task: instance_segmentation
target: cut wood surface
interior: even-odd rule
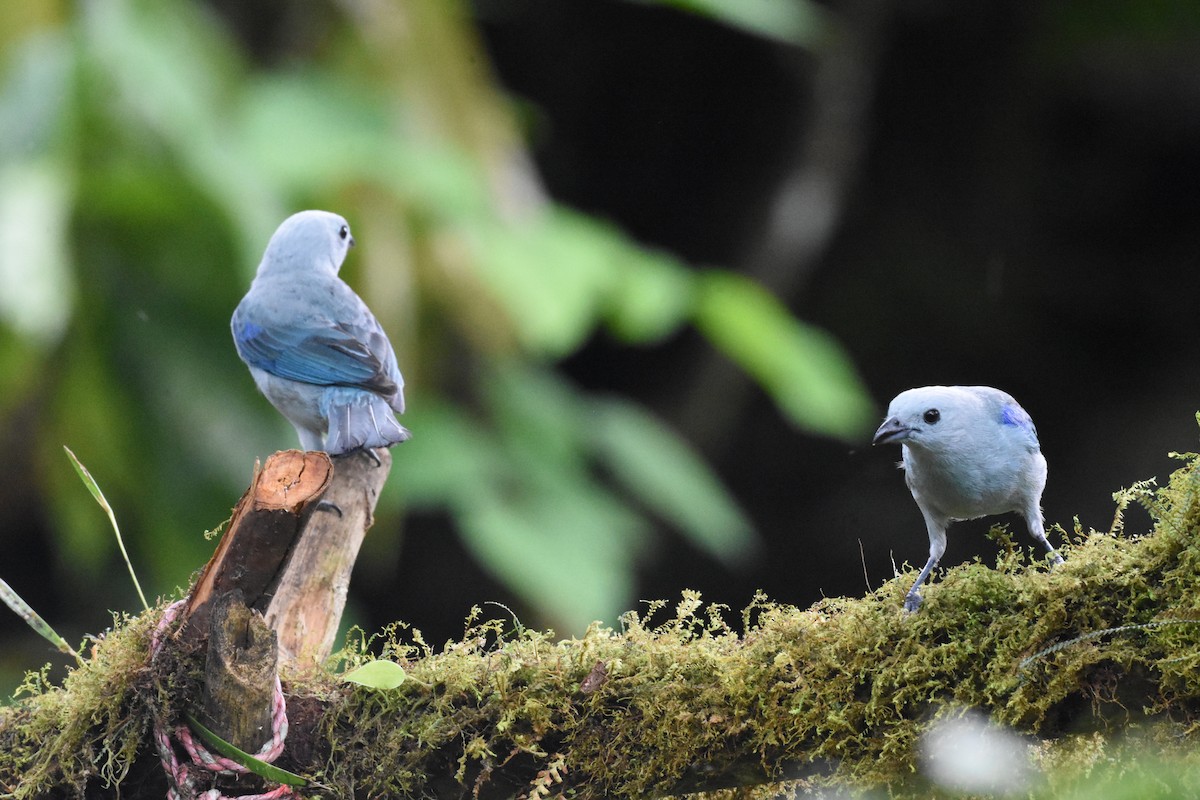
[[[236,588],[240,590],[248,607],[264,611],[270,600],[269,594],[279,580],[281,571],[310,513],[333,479],[333,464],[325,453],[288,450],[272,454],[262,469],[255,472],[250,486],[237,505],[214,554],[195,583],[183,615],[188,635],[199,638],[207,634],[210,605],[215,597]]]

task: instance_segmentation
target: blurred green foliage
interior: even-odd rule
[[[153,594],[185,585],[213,548],[201,533],[218,525],[247,484],[255,458],[296,444],[290,427],[258,396],[229,339],[228,320],[277,222],[301,207],[329,207],[350,219],[360,244],[343,271],[388,329],[409,384],[411,442],[399,449],[374,536],[395,538],[405,508],[448,510],[470,551],[547,621],[573,630],[629,607],[635,568],[658,522],[668,523],[716,558],[737,559],[756,542],[750,523],[687,442],[629,400],[588,394],[556,373],[555,364],[600,332],[632,347],[652,344],[691,324],[752,375],[799,428],[841,438],[861,434],[873,413],[848,358],[830,337],[799,322],[761,288],[724,271],[697,272],[668,254],[637,246],[611,226],[545,200],[462,7],[442,0],[383,3],[322,19],[306,50],[274,66],[261,66],[206,7],[180,0],[112,0],[79,4],[30,0],[5,7],[0,112],[0,414],[35,408],[36,487],[50,516],[62,575],[95,583],[114,558],[106,524],[61,452],[69,444],[104,488],[129,539],[133,561]]]
[[[812,47],[817,45],[829,32],[826,9],[812,0],[739,0],[733,3],[726,0],[636,0],[642,2],[674,7],[684,11],[708,17],[749,33],[778,40],[785,43]]]

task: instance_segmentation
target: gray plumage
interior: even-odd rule
[[[949,523],[1015,511],[1023,517],[1031,534],[1060,564],[1062,559],[1046,539],[1040,501],[1048,473],[1033,422],[1023,408],[1007,393],[985,386],[932,386],[906,390],[891,400],[887,418],[874,435],[873,445],[901,443],[906,482],[925,520],[930,541],[929,558],[905,599],[905,610],[914,612],[922,602],[918,590],[944,554]]]
[[[403,382],[389,338],[365,304],[337,274],[354,240],[345,219],[329,212],[311,210],[294,214],[281,224],[269,242],[250,289],[234,311],[231,326],[236,348],[263,394],[294,425],[305,450],[323,450],[335,456],[359,448],[388,447],[411,437],[394,416],[404,412]]]

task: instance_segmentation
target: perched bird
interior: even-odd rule
[[[1031,535],[1053,555],[1056,564],[1063,560],[1046,539],[1040,501],[1047,477],[1047,467],[1031,417],[1008,393],[982,386],[931,386],[906,390],[891,400],[887,418],[874,434],[873,445],[901,443],[906,482],[926,522],[930,544],[929,558],[905,599],[905,611],[917,611],[922,601],[918,590],[943,555],[946,545],[946,529],[951,522],[1016,511],[1024,518]]]
[[[331,212],[308,210],[289,216],[271,237],[250,288],[233,313],[231,326],[236,348],[263,394],[296,428],[302,447],[337,455],[359,448],[387,447],[411,438],[394,416],[404,411],[403,381],[391,343],[369,308],[337,274],[354,240],[346,220]]]

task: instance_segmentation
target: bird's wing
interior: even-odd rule
[[[246,318],[240,306],[233,316],[232,329],[238,352],[246,363],[279,377],[315,385],[344,385],[366,389],[387,397],[397,394],[402,385],[392,349],[376,320],[370,316],[360,324],[340,322],[318,327],[300,327],[283,324],[265,324]]]
[[[1020,430],[1027,438],[1031,449],[1041,449],[1036,428],[1029,414],[1013,400],[1003,406],[1001,412],[1001,424],[1008,426],[1012,426]]]

